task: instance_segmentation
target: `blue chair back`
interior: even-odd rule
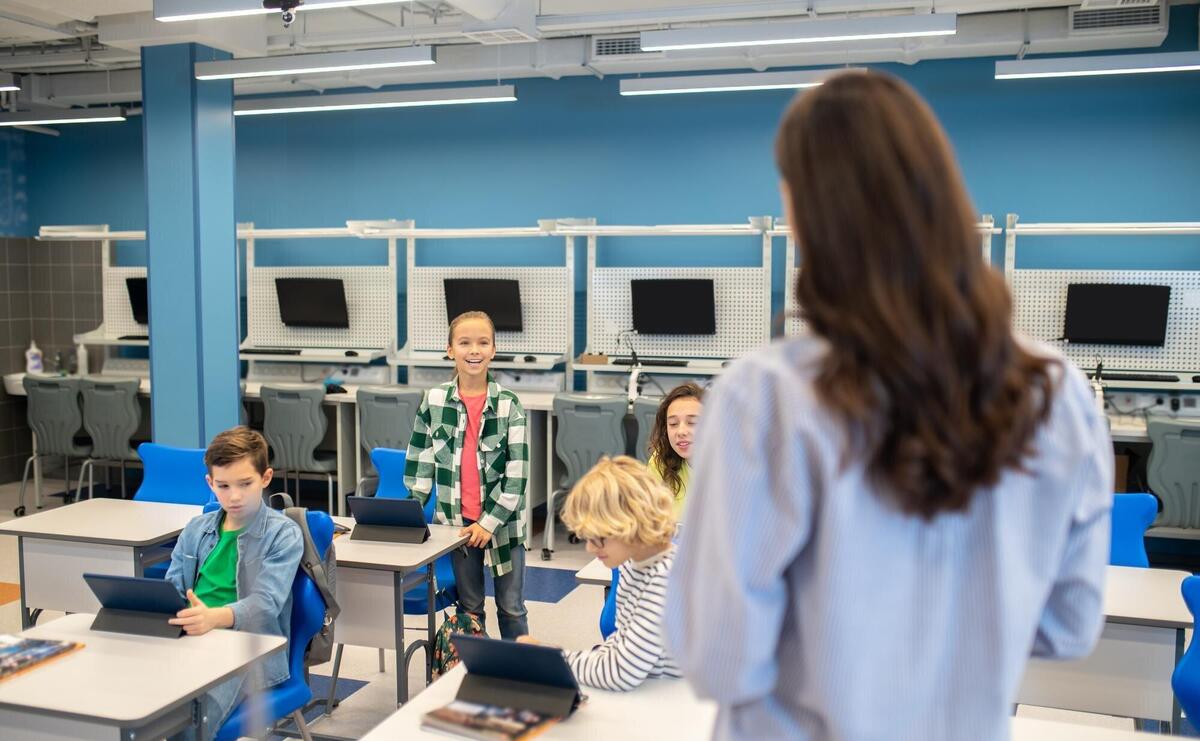
[[[1110,552],[1110,565],[1148,568],[1150,564],[1145,547],[1145,533],[1157,516],[1157,500],[1153,495],[1144,493],[1114,494],[1112,517],[1112,530]]]
[[[372,462],[379,474],[379,484],[374,496],[385,498],[410,498],[411,492],[404,486],[404,474],[406,462],[406,451],[386,448],[375,448],[369,453]],[[436,483],[424,507],[424,512],[427,523],[433,523],[436,510]]]
[[[206,482],[207,468],[204,464],[204,449],[178,448],[155,443],[143,443],[137,448],[144,467],[144,476],[138,491],[133,495],[133,500],[196,505],[204,505],[214,498]]]
[[[1172,687],[1184,711],[1189,719],[1200,718],[1200,651],[1197,647],[1197,638],[1200,634],[1194,631],[1191,643],[1172,674]],[[1181,591],[1186,604],[1193,616],[1195,628],[1195,618],[1200,612],[1200,576],[1190,576],[1183,581]]]
[[[619,580],[619,569],[615,568],[612,571],[612,581],[601,612],[599,624],[601,634],[603,639],[607,639],[616,629],[616,605]]]

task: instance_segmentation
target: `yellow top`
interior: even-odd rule
[[[680,485],[680,489],[675,495],[674,501],[675,515],[678,520],[682,520],[684,511],[690,475],[690,462],[684,461],[679,473]],[[648,468],[660,481],[664,481],[660,464],[656,456],[651,456],[648,462]]]

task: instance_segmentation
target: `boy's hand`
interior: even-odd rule
[[[521,635],[514,640],[518,643],[536,645],[541,645],[541,642],[535,639],[528,635]]]
[[[171,625],[182,626],[188,635],[202,635],[214,629],[233,627],[233,613],[229,607],[209,608],[197,597],[192,590],[187,590],[187,597],[191,606],[178,612],[175,618],[168,620]]]
[[[476,548],[482,548],[490,542],[492,538],[492,533],[485,529],[478,523],[472,523],[472,524],[460,530],[459,535],[466,535],[468,538],[466,545]]]

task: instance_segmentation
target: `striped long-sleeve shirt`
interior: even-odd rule
[[[567,652],[567,660],[579,681],[586,685],[604,690],[625,691],[636,689],[646,678],[681,677],[679,670],[665,647],[664,623],[667,583],[676,548],[672,546],[665,551],[642,562],[628,562],[619,567],[616,629],[605,642],[587,651]]]
[[[1110,540],[1113,458],[1108,432],[1083,374],[1051,347],[1030,347],[1063,363],[1049,418],[1036,432],[1022,470],[1007,470],[995,485],[976,491],[967,509],[925,521],[891,505],[818,397],[813,380],[827,346],[812,337],[778,343],[730,366],[707,397],[693,458],[698,463],[688,502],[688,519],[671,579],[667,617],[672,654],[699,695],[719,702],[718,739],[1000,741],[1009,737],[1009,714],[1029,657],[1070,658],[1088,655],[1103,626],[1102,594]]]

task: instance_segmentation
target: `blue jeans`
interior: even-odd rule
[[[525,565],[525,545],[514,546],[511,552],[512,570],[506,575],[494,578],[495,596],[498,612],[499,627],[502,638],[512,640],[529,632],[527,614],[523,593]],[[485,599],[485,570],[483,549],[464,546],[450,554],[459,597],[458,604],[459,609],[475,615],[486,628]],[[474,521],[464,520],[464,525],[470,525]]]

